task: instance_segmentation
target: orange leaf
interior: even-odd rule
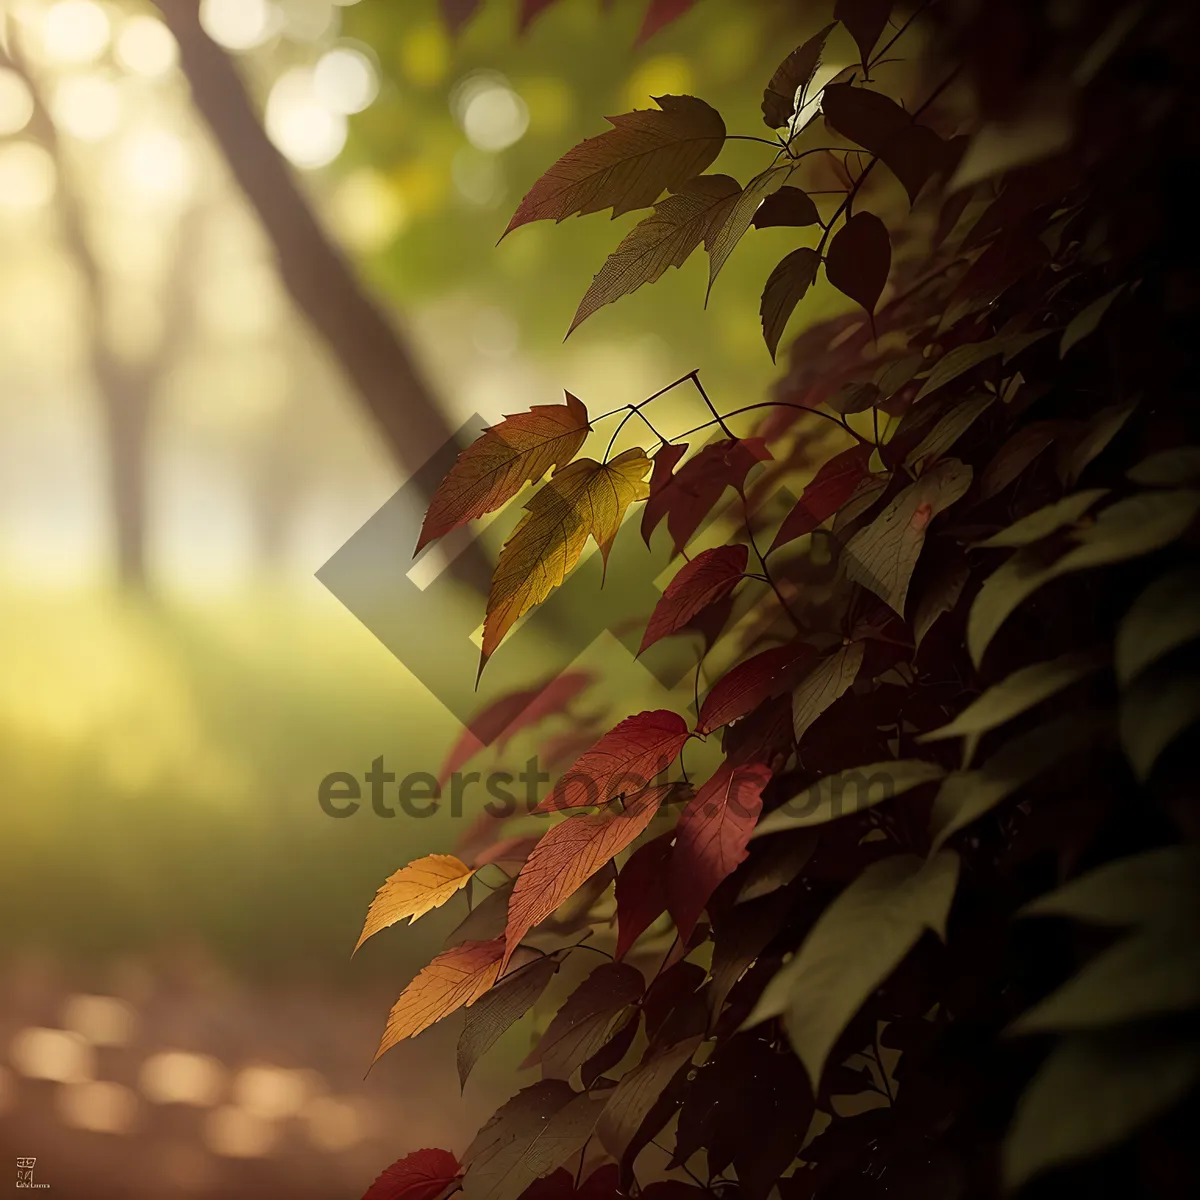
[[[664,784],[648,788],[629,802],[624,811],[616,813],[607,810],[595,815],[572,817],[555,826],[544,835],[519,873],[509,906],[503,963],[507,961],[527,932],[549,916],[588,879],[636,839],[651,821],[673,784]]]
[[[634,447],[607,464],[584,458],[559,470],[528,502],[525,515],[503,547],[492,581],[485,619],[480,671],[509,630],[524,613],[549,595],[578,561],[589,534],[597,541],[605,560],[628,507],[649,495],[644,477],[651,465],[643,450]]]
[[[467,942],[444,952],[423,969],[404,990],[391,1010],[383,1036],[373,1062],[399,1042],[415,1036],[458,1009],[473,1004],[493,986],[500,972],[500,960],[504,952],[504,939],[499,937],[488,942]]]
[[[370,906],[363,929],[355,947],[355,952],[370,936],[408,917],[411,923],[427,912],[442,905],[469,881],[475,872],[454,855],[432,854],[412,863],[391,875],[377,892]]]
[[[456,528],[503,506],[528,482],[536,482],[552,467],[560,468],[571,461],[582,446],[590,429],[586,407],[576,397],[566,392],[566,405],[536,405],[528,412],[507,416],[463,451],[433,497],[414,553],[418,553],[428,544]]]

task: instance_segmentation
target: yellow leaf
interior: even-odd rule
[[[406,918],[412,922],[427,912],[442,905],[467,883],[475,872],[454,855],[432,854],[413,862],[390,876],[378,891],[370,906],[355,952],[370,936]]]
[[[632,448],[607,464],[584,458],[560,470],[528,502],[524,516],[502,550],[492,582],[485,621],[480,671],[512,626],[528,610],[545,599],[577,563],[589,535],[595,539],[606,562],[613,541],[630,504],[647,498],[649,489],[643,478],[652,465],[641,448]]]

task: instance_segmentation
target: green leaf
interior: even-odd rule
[[[935,797],[930,819],[931,851],[937,852],[951,836],[988,812],[1028,783],[1059,763],[1091,746],[1109,728],[1108,721],[1093,712],[1068,712],[1008,742],[976,770],[955,772],[947,777]]]
[[[1003,724],[1054,695],[1100,667],[1101,661],[1094,656],[1071,654],[1022,668],[987,690],[948,724],[918,737],[917,742],[923,743],[961,736],[965,738],[964,765],[969,764],[981,735]]]
[[[1091,334],[1096,330],[1112,303],[1126,286],[1121,284],[1087,306],[1072,319],[1065,330],[1061,339],[1059,357],[1063,358],[1073,346]]]
[[[635,291],[644,284],[656,281],[668,267],[681,267],[693,251],[723,224],[741,191],[740,185],[728,175],[710,175],[690,180],[657,204],[652,215],[639,222],[625,237],[596,274],[572,321],[568,335],[599,308]]]
[[[918,650],[932,626],[942,615],[953,610],[957,604],[970,573],[966,563],[956,563],[947,566],[933,578],[922,596],[911,621],[914,639],[914,649]]]
[[[769,168],[753,178],[729,208],[722,222],[711,231],[705,242],[710,260],[708,290],[709,294],[717,276],[738,242],[750,227],[756,213],[764,199],[783,185],[793,170],[792,166],[786,165]]]
[[[1136,398],[1128,402],[1111,406],[1101,410],[1085,425],[1075,440],[1064,444],[1058,459],[1059,477],[1065,486],[1073,486],[1083,471],[1106,447],[1120,430],[1132,414],[1138,403]]]
[[[931,520],[967,493],[972,477],[972,469],[953,458],[938,463],[902,492],[869,524],[855,534],[846,545],[847,577],[872,591],[899,614],[903,614],[910,580],[925,540],[927,528]]]
[[[1135,683],[1125,694],[1121,703],[1119,725],[1121,743],[1138,779],[1143,782],[1148,779],[1160,755],[1184,730],[1200,721],[1200,679],[1193,675],[1181,675],[1165,681],[1148,676]]]
[[[984,362],[1000,354],[1004,348],[1003,339],[993,338],[978,342],[961,345],[949,351],[938,360],[914,399],[914,403]]]
[[[1170,1013],[1182,1012],[1200,1005],[1200,948],[1197,944],[1194,919],[1150,924],[1130,934],[1092,960],[1075,976],[1011,1025],[1010,1032],[1018,1034],[1094,1029]]]
[[[1200,510],[1200,490],[1177,490],[1137,495],[1111,505],[1100,513],[1094,524],[1077,535],[1077,545],[1056,561],[1048,564],[1037,546],[1021,549],[986,580],[975,599],[968,619],[967,639],[972,661],[978,666],[988,645],[1011,613],[1046,582],[1070,572],[1119,562],[1161,549],[1185,533]]]
[[[824,824],[845,815],[857,813],[921,785],[945,777],[946,771],[938,765],[917,760],[901,760],[880,762],[843,771],[823,778],[804,791],[791,798],[760,821],[751,838],[787,830]]]
[[[987,392],[979,392],[958,403],[939,419],[933,428],[905,460],[905,466],[912,467],[925,461],[939,458],[948,451],[992,403],[995,397]]]
[[[1048,1168],[1085,1158],[1120,1143],[1183,1098],[1200,1076],[1200,1043],[1141,1030],[1071,1036],[1056,1047],[1021,1097],[1003,1149],[1003,1175],[1006,1186],[1013,1190]]]
[[[1115,640],[1114,653],[1117,676],[1123,686],[1127,686],[1139,673],[1171,651],[1200,637],[1200,568],[1185,567],[1161,577],[1137,598],[1119,625]]]
[[[1072,494],[1031,513],[985,540],[975,543],[975,548],[1023,547],[1050,536],[1066,526],[1073,525],[1096,503],[1108,493],[1108,489],[1091,489]]]
[[[868,996],[887,978],[928,928],[944,939],[946,921],[958,879],[959,859],[949,850],[928,861],[911,855],[893,856],[871,865],[825,909],[792,959],[769,982],[743,1029],[782,1014],[791,1043],[816,1087],[831,1048]]]
[[[1127,472],[1127,479],[1143,486],[1168,487],[1180,487],[1200,481],[1200,446],[1185,445],[1159,452],[1148,457]]]
[[[1200,906],[1200,849],[1193,845],[1177,845],[1153,850],[1121,859],[1091,871],[1026,905],[1020,916],[1058,916],[1101,925],[1133,925],[1162,920],[1172,920],[1189,910],[1195,913]]]
[[[856,640],[825,659],[801,681],[793,694],[793,728],[796,741],[800,740],[811,725],[853,684],[860,668],[865,650],[865,643]]]
[[[775,267],[767,281],[761,298],[760,313],[764,339],[773,360],[775,361],[778,343],[795,308],[814,282],[820,265],[820,257],[813,248],[800,248],[790,253]]]

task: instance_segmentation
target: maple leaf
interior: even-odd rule
[[[717,887],[746,857],[748,841],[762,808],[761,792],[771,778],[771,771],[762,764],[735,765],[725,762],[696,794],[679,817],[674,850],[669,865],[668,906],[683,942],[689,938],[704,907]]]
[[[582,446],[591,427],[584,404],[568,392],[565,405],[535,405],[529,412],[509,415],[462,451],[435,493],[424,520],[414,555],[448,532],[503,506],[528,482],[538,482],[550,468],[561,468],[571,461]]]
[[[378,890],[370,905],[363,929],[355,947],[355,952],[370,936],[406,918],[411,922],[424,914],[444,904],[471,879],[475,872],[454,855],[432,854],[413,862],[390,876]]]
[[[441,1149],[423,1149],[414,1152],[392,1164],[381,1173],[361,1200],[436,1200],[459,1175],[459,1165],[453,1154]]]
[[[567,336],[599,308],[635,291],[646,283],[653,283],[670,267],[681,267],[688,257],[721,226],[741,189],[735,180],[725,175],[705,175],[688,181],[656,205],[653,214],[642,221],[629,232],[601,267],[576,311]]]
[[[492,581],[485,618],[480,673],[508,630],[525,612],[548,596],[578,561],[589,534],[598,544],[605,561],[628,506],[649,495],[644,477],[651,464],[641,448],[632,448],[607,464],[584,458],[559,470],[528,502],[524,516],[502,549]]]
[[[602,805],[620,795],[632,795],[647,787],[654,778],[673,763],[688,736],[687,723],[671,710],[651,710],[626,718],[602,737],[572,765],[534,812],[551,812],[566,808]]]
[[[617,961],[622,959],[640,935],[666,911],[666,869],[674,836],[673,829],[636,849],[618,875],[615,888],[618,930],[618,937],[614,957]]]
[[[769,648],[735,666],[714,684],[701,706],[696,728],[697,733],[707,734],[752,712],[764,701],[782,693],[804,661],[814,653],[811,647],[802,642],[792,642],[785,646]]]
[[[796,504],[781,525],[770,547],[771,552],[782,545],[810,533],[836,513],[849,499],[866,475],[873,447],[868,444],[860,444],[829,459],[805,488]]]
[[[458,1009],[472,1004],[488,991],[497,980],[505,947],[503,937],[483,942],[466,942],[442,953],[423,969],[403,991],[391,1010],[374,1062],[399,1042],[415,1036]]]
[[[571,215],[583,215],[612,208],[614,216],[654,204],[661,194],[701,174],[718,156],[727,134],[720,113],[695,96],[652,96],[659,109],[641,110],[607,118],[614,128],[579,144],[559,159],[531,188],[507,226],[505,234],[531,221],[549,219],[559,222]]]
[[[681,569],[666,588],[652,615],[638,651],[639,655],[660,639],[679,631],[701,611],[726,595],[741,581],[747,565],[748,547],[741,545],[715,547],[701,552]]]
[[[527,932],[549,916],[586,881],[637,838],[651,821],[673,784],[664,784],[647,788],[629,801],[623,812],[606,810],[594,815],[573,817],[553,827],[543,836],[518,874],[508,910],[503,967]]]

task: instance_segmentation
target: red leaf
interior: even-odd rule
[[[452,1153],[439,1149],[421,1149],[390,1165],[374,1182],[365,1194],[362,1200],[435,1200],[459,1174],[459,1166]]]
[[[669,710],[651,710],[627,718],[597,741],[593,747],[578,759],[534,812],[549,812],[569,808],[602,805],[620,795],[634,795],[649,785],[657,775],[673,763],[688,736],[687,724],[679,715]]]
[[[549,916],[586,881],[635,840],[652,820],[662,801],[674,785],[665,784],[648,788],[632,799],[622,812],[606,810],[594,815],[573,817],[553,827],[542,837],[519,873],[509,905],[502,970],[526,933]]]
[[[774,459],[761,437],[753,437],[739,440],[725,439],[705,447],[673,476],[674,488],[670,501],[667,522],[673,541],[673,554],[680,553],[721,498],[728,487],[742,488],[750,471],[756,464]]]
[[[509,741],[523,730],[533,727],[549,716],[566,710],[571,700],[585,689],[596,677],[589,672],[569,670],[533,688],[513,693],[498,700],[484,709],[475,717],[448,755],[439,773],[439,786],[444,787],[449,778],[479,752],[494,743],[501,752]]]
[[[666,868],[675,832],[671,830],[642,846],[632,854],[618,875],[615,892],[617,912],[618,936],[614,957],[618,960],[622,959],[637,939],[666,909]]]
[[[503,506],[525,486],[542,478],[551,467],[561,468],[571,461],[582,446],[590,429],[586,407],[568,392],[565,405],[536,405],[528,412],[508,415],[460,453],[453,467],[437,489],[424,520],[414,555],[448,532]]]
[[[879,218],[869,212],[857,212],[834,237],[826,253],[826,274],[831,284],[860,305],[872,316],[889,274],[891,262],[891,245],[887,229]]]
[[[894,0],[835,0],[834,17],[843,24],[854,40],[859,50],[865,72],[869,58],[888,20]]]
[[[584,141],[566,153],[534,184],[510,221],[504,235],[529,222],[546,219],[560,221],[571,215],[595,213],[611,207],[614,216],[653,205],[661,194],[699,175],[714,161],[725,140],[725,125],[719,113],[703,101],[691,96],[655,96],[659,110],[640,110],[608,118],[614,129]]]
[[[870,444],[860,444],[835,456],[824,464],[805,488],[795,506],[784,520],[771,545],[771,550],[812,532],[837,512],[849,499],[868,472],[868,464],[873,448]]]
[[[664,27],[683,16],[693,7],[695,0],[651,0],[635,43],[641,45]]]
[[[674,481],[673,470],[686,452],[688,443],[666,443],[654,454],[649,496],[644,507],[641,530],[644,541],[649,548],[651,535],[668,511],[672,500]]]
[[[813,654],[812,648],[800,641],[784,646],[770,648],[735,666],[713,686],[701,707],[696,728],[698,733],[707,734],[750,713],[766,700],[779,693],[787,687],[798,665]]]
[[[760,316],[765,342],[774,362],[780,338],[795,308],[816,279],[821,259],[814,249],[802,247],[790,253],[774,268],[765,285],[760,304]]]
[[[639,655],[660,639],[680,630],[703,609],[724,597],[739,583],[747,566],[748,547],[740,545],[716,547],[702,552],[684,566],[671,581],[655,608],[638,651]]]
[[[724,763],[696,795],[680,816],[674,849],[669,866],[668,894],[669,908],[684,942],[690,936],[700,915],[715,889],[746,857],[748,840],[761,811],[761,793],[771,777],[770,769],[760,763],[738,766]]]

